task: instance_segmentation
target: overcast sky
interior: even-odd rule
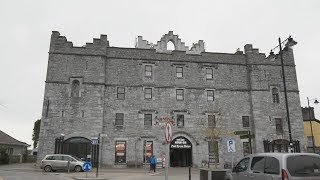
[[[320,48],[320,0],[314,0],[223,0],[219,1],[213,0],[189,0],[118,0],[114,1],[102,0],[83,1],[79,0],[0,0],[0,129],[8,134],[21,141],[32,144],[32,131],[34,122],[41,117],[48,57],[50,35],[53,30],[58,31],[76,46],[81,46],[95,38],[99,38],[101,34],[107,34],[111,46],[126,47],[134,47],[135,37],[140,35],[150,42],[156,43],[162,36],[171,30],[176,34],[190,47],[199,40],[204,40],[207,52],[215,52],[234,53],[238,47],[243,50],[244,44],[252,44],[263,53],[269,54],[270,50],[278,44],[278,36],[285,40],[290,34],[298,43],[294,50],[300,95],[302,107],[307,105],[307,97],[320,99],[320,83],[319,76],[320,60],[319,56]],[[320,104],[315,109],[317,118],[320,119]]]

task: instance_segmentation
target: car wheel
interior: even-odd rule
[[[51,172],[52,171],[52,167],[48,165],[44,167],[44,171],[47,172]]]
[[[82,170],[81,166],[77,165],[76,167],[75,165],[74,171],[77,172],[81,172]]]

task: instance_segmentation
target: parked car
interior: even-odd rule
[[[46,155],[42,161],[41,160],[40,168],[47,172],[49,172],[59,170],[68,170],[68,160],[70,164],[69,165],[70,170],[72,170],[76,172],[79,172],[83,170],[83,167],[84,161],[74,156],[69,155],[65,154],[49,154],[51,155]]]
[[[261,153],[249,155],[240,160],[238,164],[234,167],[231,173],[227,174],[226,180],[320,180],[320,155],[311,153]]]

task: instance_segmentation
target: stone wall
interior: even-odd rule
[[[238,136],[231,135],[232,132],[240,130],[251,130],[255,135],[253,142],[253,152],[263,152],[263,139],[288,139],[288,129],[286,116],[280,60],[267,60],[265,54],[260,53],[249,44],[245,46],[244,54],[240,51],[235,54],[221,53],[211,53],[202,51],[197,54],[189,54],[180,49],[169,53],[157,51],[147,46],[148,42],[140,39],[144,43],[144,49],[110,47],[106,34],[83,47],[75,47],[57,32],[52,32],[50,49],[39,144],[38,160],[45,155],[54,151],[54,139],[65,133],[65,139],[78,136],[84,137],[89,139],[99,133],[108,134],[103,139],[101,148],[102,166],[114,166],[115,152],[115,141],[124,139],[127,143],[127,161],[137,160],[141,161],[143,157],[143,140],[150,140],[154,141],[154,153],[158,158],[165,153],[163,130],[159,127],[155,126],[145,129],[144,124],[144,113],[153,114],[153,122],[156,117],[165,116],[176,118],[176,114],[183,114],[185,118],[185,124],[183,128],[173,127],[174,137],[183,136],[190,140],[192,144],[192,156],[194,165],[200,165],[202,160],[208,160],[208,145],[203,130],[207,123],[207,117],[210,113],[216,116],[217,126],[222,128],[230,134],[222,136],[219,142],[220,166],[231,161],[230,153],[226,152],[226,140],[231,138],[236,140],[236,146],[235,161],[243,157],[242,142]],[[288,49],[284,54],[285,72],[287,85],[291,127],[293,139],[298,139],[304,145],[303,132],[303,127],[296,74],[292,49]],[[284,134],[275,134],[275,125],[274,118],[284,118]],[[124,129],[118,130],[115,126],[115,113],[124,113]],[[78,80],[80,84],[79,97],[71,97],[72,80]],[[272,87],[279,88],[280,104],[272,103]],[[125,87],[125,100],[117,99],[117,87]],[[184,89],[184,101],[176,101],[176,92],[177,88]],[[250,116],[250,128],[242,128],[242,116]],[[144,88],[152,88],[152,99],[144,99]],[[152,77],[145,77],[145,65],[152,65]],[[183,67],[183,78],[176,78],[176,67]],[[206,68],[213,68],[213,79],[206,79]],[[214,101],[207,101],[207,90],[214,90]]]

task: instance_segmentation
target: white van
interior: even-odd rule
[[[320,155],[311,153],[261,153],[249,155],[240,160],[238,164],[233,168],[232,173],[228,174],[226,178],[228,180],[320,180]]]

